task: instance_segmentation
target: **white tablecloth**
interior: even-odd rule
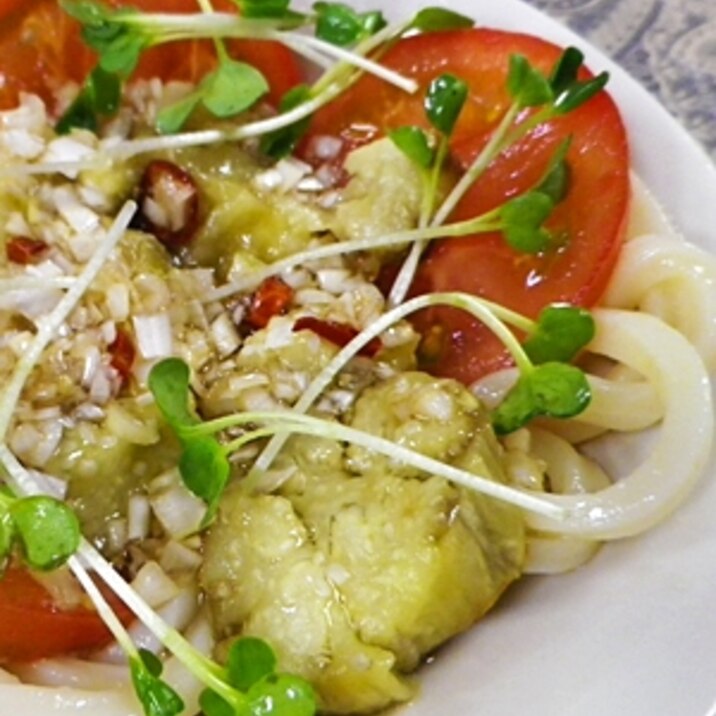
[[[528,0],[548,14],[562,21],[611,56],[645,86],[659,97],[662,102],[716,159],[716,0]]]

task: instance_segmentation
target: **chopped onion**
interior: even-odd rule
[[[160,558],[160,564],[165,571],[170,573],[187,572],[192,572],[199,568],[202,562],[202,556],[196,551],[191,549],[181,542],[174,540],[170,540],[162,550]]]
[[[92,210],[82,203],[75,191],[67,187],[63,187],[56,188],[53,194],[54,203],[58,211],[65,221],[71,226],[73,230],[79,234],[84,234],[92,232],[100,226],[100,219],[97,213]]]
[[[127,537],[130,541],[135,540],[139,541],[145,539],[149,533],[151,521],[151,506],[148,499],[145,495],[136,494],[131,496],[128,501],[127,516]]]
[[[330,160],[336,158],[341,151],[344,142],[338,137],[331,135],[317,135],[311,138],[307,151],[318,159],[325,160]]]
[[[58,137],[50,142],[42,158],[42,162],[51,163],[65,163],[69,165],[92,159],[96,154],[94,149],[79,141],[74,137]],[[80,171],[76,168],[72,169],[66,168],[62,173],[67,177],[71,179],[75,179]]]
[[[311,172],[311,166],[306,163],[294,158],[291,157],[281,160],[276,164],[275,169],[280,173],[282,180],[281,190],[288,191],[292,189],[307,175]]]
[[[211,324],[210,330],[217,350],[221,359],[225,358],[235,352],[241,344],[241,340],[235,326],[227,313],[221,313]]]
[[[41,155],[45,147],[44,141],[39,137],[30,133],[25,129],[16,129],[3,132],[1,136],[4,147],[14,156],[24,159],[33,159]]]
[[[107,288],[105,295],[107,308],[112,319],[117,322],[125,321],[129,317],[130,307],[130,297],[129,288],[126,284],[120,283],[114,283]]]
[[[132,318],[139,351],[145,359],[165,358],[171,356],[173,351],[172,329],[168,314],[164,313],[136,316]]]
[[[197,607],[197,595],[195,589],[187,587],[183,589],[171,600],[157,610],[157,614],[171,627],[182,632],[191,622],[196,615]],[[142,622],[135,622],[127,631],[138,648],[146,649],[155,653],[159,653],[163,647],[161,642]],[[122,648],[116,643],[114,643],[93,655],[93,660],[104,663],[115,664],[126,664],[126,655]]]
[[[179,589],[174,581],[169,577],[158,563],[154,561],[148,561],[140,569],[131,584],[132,588],[152,607],[156,608],[168,602],[179,594]]]
[[[180,538],[198,531],[206,510],[204,502],[194,495],[183,485],[175,469],[168,473],[172,478],[171,484],[149,497],[153,512],[167,533],[173,537]]]

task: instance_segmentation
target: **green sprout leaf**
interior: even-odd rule
[[[202,82],[200,88],[203,104],[211,113],[220,118],[231,117],[253,106],[269,89],[269,85],[262,73],[255,68],[248,64],[225,58],[219,65],[216,70],[205,77]]]
[[[198,416],[188,408],[190,391],[188,366],[180,359],[170,358],[157,363],[150,372],[148,383],[160,411],[167,422],[178,436],[183,448],[179,463],[179,469],[184,483],[189,490],[207,503],[207,513],[204,519],[204,525],[212,520],[218,506],[218,502],[230,475],[230,466],[224,450],[215,437],[208,435],[198,435],[192,429],[200,423]]]
[[[242,16],[248,18],[281,19],[292,13],[289,9],[291,0],[234,0]]]
[[[566,48],[554,66],[550,78],[550,84],[555,96],[558,96],[570,88],[577,80],[578,72],[582,65],[584,57],[582,52],[576,48],[571,46]]]
[[[167,422],[181,436],[181,429],[197,424],[199,419],[189,408],[190,385],[189,380],[190,375],[189,368],[185,362],[177,358],[168,358],[157,363],[149,373],[148,384],[160,411]]]
[[[237,716],[237,709],[215,692],[209,689],[204,689],[200,695],[199,702],[203,716]]]
[[[7,511],[3,511],[0,515],[0,575],[4,570],[8,561],[16,535],[14,522],[11,514]]]
[[[608,72],[602,72],[601,74],[588,81],[577,83],[570,88],[566,90],[555,100],[554,104],[555,112],[560,115],[567,114],[585,103],[601,91],[605,86],[610,78]]]
[[[157,118],[157,129],[164,134],[174,133],[181,129],[197,106],[201,103],[216,117],[223,118],[234,116],[254,105],[269,89],[268,83],[262,73],[250,65],[227,58],[222,60],[214,71],[206,75],[196,90],[174,104],[162,109]]]
[[[161,659],[152,652],[146,649],[139,649],[138,652],[143,665],[152,676],[157,677],[161,676],[163,669],[163,665]]]
[[[584,58],[582,52],[573,47],[568,47],[562,54],[552,70],[550,81],[554,99],[553,107],[556,114],[567,114],[586,102],[603,89],[609,78],[609,74],[605,72],[588,80],[580,81],[578,75]]]
[[[81,535],[79,523],[75,514],[66,504],[53,498],[45,496],[31,496],[15,501],[10,508],[10,513],[27,562],[32,568],[47,571],[57,568],[66,562],[76,551],[79,546]]]
[[[162,134],[171,134],[177,132],[182,128],[201,101],[202,97],[200,92],[196,91],[191,93],[184,98],[173,104],[161,109],[157,116],[156,123],[157,130]]]
[[[276,658],[271,648],[262,640],[250,637],[244,637],[235,641],[230,648],[227,664],[228,683],[240,698],[235,705],[227,701],[224,697],[209,689],[205,689],[200,696],[200,705],[205,716],[313,716],[316,711],[316,702],[315,695],[310,685],[303,679],[295,676],[275,673]],[[242,701],[244,693],[247,702]]]
[[[268,156],[274,159],[279,159],[291,153],[298,142],[307,130],[310,123],[310,116],[298,121],[289,126],[266,135],[261,140],[261,150]],[[298,85],[287,92],[283,97],[280,103],[279,109],[282,114],[288,112],[311,99],[311,88],[306,85]]]
[[[94,131],[98,129],[100,117],[114,115],[119,107],[121,96],[121,78],[115,73],[108,72],[100,66],[96,66],[87,78],[78,96],[59,120],[56,126],[57,134],[66,134],[73,128],[82,128]]]
[[[251,716],[313,716],[316,712],[316,702],[315,695],[310,685],[300,677],[282,674],[272,674],[254,684],[248,691],[249,704]]]
[[[131,25],[125,21],[136,19],[141,15],[140,11],[133,8],[123,8],[112,10],[100,4],[86,0],[75,1],[69,0],[60,0],[62,9],[82,24],[82,37],[87,44],[100,54],[99,64],[106,72],[119,74],[123,77],[129,76],[136,66],[142,52],[152,44],[152,38],[140,25]]]
[[[79,22],[84,25],[98,26],[111,19],[113,12],[100,3],[89,0],[60,0],[60,5],[64,12],[65,12]]]
[[[550,362],[534,367],[531,371],[522,374],[515,385],[508,393],[504,400],[493,413],[493,427],[498,434],[508,434],[523,426],[535,417],[544,416],[559,418],[569,418],[581,413],[589,404],[591,397],[590,387],[583,372],[576,367],[562,363]]]
[[[554,207],[554,201],[547,195],[538,191],[531,191],[514,198],[505,203],[500,211],[505,239],[512,248],[523,253],[535,254],[547,249],[551,240],[551,233],[542,226],[551,213]]]
[[[548,196],[556,204],[563,200],[566,196],[568,191],[570,179],[570,174],[569,167],[566,160],[566,155],[571,144],[571,136],[561,142],[557,150],[553,156],[542,180],[535,188],[535,190]]]
[[[475,23],[473,19],[447,9],[439,7],[428,7],[418,12],[411,23],[410,29],[414,29],[424,33],[429,32],[454,30],[459,29],[465,29],[473,27]]]
[[[161,661],[152,653],[141,649],[138,656],[130,659],[130,666],[132,681],[137,695],[147,716],[176,716],[184,710],[184,703],[180,696],[165,682],[160,678],[162,669]]]
[[[510,95],[520,108],[541,106],[553,100],[554,94],[549,81],[539,70],[533,67],[525,56],[518,54],[514,54],[510,56],[507,88]]]
[[[185,441],[179,463],[179,468],[182,479],[187,488],[195,495],[203,500],[208,505],[207,514],[204,519],[204,524],[208,524],[214,517],[218,504],[219,499],[228,481],[230,473],[230,465],[223,449],[216,439],[212,436],[197,436]]]
[[[468,92],[467,84],[459,78],[450,74],[443,74],[432,81],[429,86],[424,103],[426,114],[432,125],[446,137],[451,135],[457,120],[467,98]]]
[[[423,169],[428,169],[432,166],[435,156],[435,152],[430,144],[430,140],[425,131],[418,127],[414,126],[406,126],[395,129],[389,132],[389,137],[398,148],[412,161],[419,167]]]
[[[99,42],[95,39],[91,39],[93,34],[85,29],[82,37],[93,47],[101,52],[100,65],[106,72],[119,74],[123,77],[128,77],[135,69],[139,61],[142,52],[150,46],[149,41],[141,35],[133,33],[130,29],[126,28],[109,42]],[[97,32],[93,37],[97,38]]]
[[[361,40],[374,34],[387,25],[381,12],[374,12],[358,13],[351,7],[342,3],[316,2],[313,6],[316,16],[316,36],[335,45],[343,47],[351,46]]]
[[[275,672],[276,664],[276,657],[270,646],[263,640],[251,637],[242,637],[233,642],[230,649],[227,662],[228,679],[229,683],[241,691],[246,692],[256,683]]]
[[[553,304],[543,308],[539,315],[536,329],[523,345],[523,347],[534,364],[539,364],[556,361],[561,362],[569,362],[575,357],[577,353],[593,339],[595,332],[595,325],[593,317],[586,309],[566,304]]]

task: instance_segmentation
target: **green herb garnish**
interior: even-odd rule
[[[440,7],[428,7],[419,11],[410,23],[410,29],[414,29],[422,32],[432,32],[471,28],[475,25],[475,21],[471,18],[453,11]]]
[[[75,100],[59,120],[56,126],[56,131],[60,134],[68,133],[73,127],[86,129],[97,132],[101,118],[114,115],[119,108],[121,93],[121,80],[118,74],[107,71],[98,65],[89,75]]]
[[[428,170],[433,166],[435,158],[435,151],[431,144],[430,136],[422,129],[415,126],[405,126],[389,131],[389,137],[397,147],[421,169]]]
[[[375,11],[359,13],[349,6],[342,3],[316,2],[313,6],[316,16],[316,36],[333,44],[343,47],[351,46],[383,29],[387,24],[381,12]]]
[[[205,522],[212,519],[220,497],[229,478],[230,468],[225,450],[214,437],[197,433],[192,429],[201,423],[200,419],[189,407],[190,390],[188,365],[178,359],[167,359],[154,366],[149,377],[149,387],[154,395],[158,408],[169,425],[173,428],[183,447],[179,468],[184,483],[191,492],[206,502],[208,508]]]
[[[176,716],[184,710],[184,703],[180,696],[164,681],[160,678],[163,670],[162,662],[152,652],[142,649],[130,659],[130,669],[133,686],[147,716]]]
[[[540,416],[563,418],[573,417],[583,411],[590,402],[591,392],[584,373],[576,367],[562,363],[549,362],[535,367],[523,374],[493,414],[493,425],[497,434],[506,434],[518,429],[534,418]]]
[[[308,128],[310,123],[310,115],[303,119],[262,137],[261,142],[261,149],[267,156],[276,159],[289,155]],[[282,98],[279,107],[280,113],[286,113],[309,101],[312,96],[311,88],[306,85],[298,85],[287,92]]]
[[[541,311],[536,326],[522,346],[535,365],[554,361],[565,362],[572,361],[579,351],[593,339],[595,332],[595,325],[593,317],[586,309],[566,304],[550,304]]]
[[[64,503],[51,497],[41,495],[18,498],[3,490],[0,494],[0,562],[5,564],[15,546],[19,547],[25,561],[31,568],[42,571],[50,571],[64,564],[77,550],[81,537],[78,519],[72,509]]]

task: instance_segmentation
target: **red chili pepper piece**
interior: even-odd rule
[[[270,277],[262,282],[254,294],[245,320],[254,328],[264,328],[269,322],[272,317],[282,314],[287,310],[293,299],[294,292],[292,288],[278,277]]]
[[[334,321],[317,319],[311,316],[305,316],[298,319],[293,326],[293,331],[309,330],[321,337],[342,348],[350,342],[360,332],[349,325]],[[357,354],[371,358],[381,351],[383,346],[381,340],[375,336]]]
[[[139,190],[139,211],[134,223],[137,228],[152,234],[170,250],[176,250],[190,243],[196,233],[199,223],[199,195],[197,185],[190,174],[177,165],[165,160],[152,160],[146,167],[141,180]]]
[[[110,364],[117,372],[120,376],[123,384],[129,380],[133,363],[136,356],[136,349],[133,341],[128,332],[118,327],[116,334],[116,338],[108,347],[110,355]]]
[[[8,240],[6,244],[6,253],[8,260],[14,263],[24,265],[39,263],[43,258],[48,246],[44,241],[23,236],[17,236]]]

